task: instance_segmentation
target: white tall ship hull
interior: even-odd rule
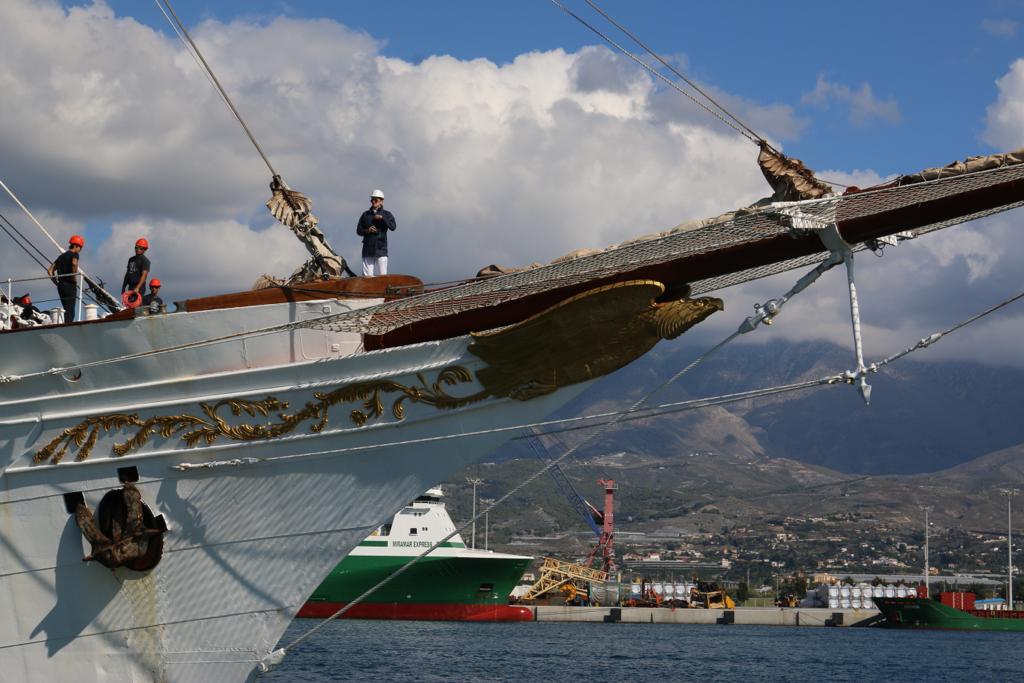
[[[482,389],[474,373],[486,364],[467,350],[468,337],[362,353],[358,335],[306,329],[273,335],[0,384],[0,614],[0,681],[236,681],[254,677],[259,661],[272,650],[299,607],[338,561],[408,500],[488,453],[517,432],[505,429],[538,420],[586,388],[584,381],[529,400],[489,397],[462,405],[438,406],[434,383],[453,367],[467,371],[440,389],[451,397],[469,396]],[[19,358],[20,374],[213,337],[338,310],[338,300],[158,316],[6,334],[0,337],[3,358]],[[81,493],[90,509],[134,467],[143,501],[168,525],[161,562],[147,573],[82,561],[90,549],[67,506],[65,494]],[[231,436],[231,429],[270,425],[329,394],[361,384],[383,388],[369,402],[340,400],[288,432],[269,438]],[[199,420],[166,436],[157,430],[139,437],[139,426],[151,418],[182,418]],[[269,415],[232,412],[229,401],[252,406],[270,397],[276,401]],[[63,436],[94,419],[95,439]],[[119,457],[114,448],[134,437],[140,441]],[[106,427],[98,417],[134,416]],[[204,435],[190,445],[183,436],[191,429]],[[319,432],[309,428],[326,416]]]

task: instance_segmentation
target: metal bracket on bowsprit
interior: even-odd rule
[[[853,248],[842,237],[835,223],[830,223],[815,230],[819,238],[827,249],[832,253],[833,258],[841,259],[846,266],[856,364],[856,370],[844,373],[844,380],[851,384],[857,383],[859,392],[866,404],[870,404],[871,386],[867,383],[866,376],[869,369],[865,368],[859,311],[854,272],[854,261]]]

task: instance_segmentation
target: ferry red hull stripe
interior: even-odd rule
[[[533,610],[526,606],[428,603],[419,604],[370,603],[358,604],[340,618],[408,620],[476,621],[481,622],[517,622],[534,620]],[[317,602],[307,602],[296,615],[300,618],[327,618],[346,605],[345,603]]]

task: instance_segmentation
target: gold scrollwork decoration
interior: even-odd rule
[[[562,387],[599,378],[618,369],[648,352],[662,339],[674,339],[725,306],[720,299],[707,297],[662,300],[666,288],[659,281],[631,280],[598,287],[566,299],[536,315],[509,326],[473,335],[467,350],[486,364],[474,374],[457,364],[440,370],[433,383],[418,373],[418,385],[408,386],[388,379],[349,384],[329,392],[318,392],[298,410],[291,414],[287,403],[271,396],[260,401],[229,399],[210,404],[200,403],[201,415],[154,416],[143,420],[136,414],[117,414],[92,417],[68,429],[36,453],[34,461],[59,463],[72,446],[78,447],[76,460],[88,459],[101,431],[137,429],[128,441],[113,446],[113,455],[120,456],[141,448],[156,432],[166,439],[178,435],[189,448],[203,441],[212,445],[221,436],[242,441],[269,439],[286,434],[309,422],[309,431],[319,433],[327,426],[330,410],[341,403],[359,403],[348,415],[352,423],[361,427],[385,414],[386,394],[400,394],[390,402],[391,415],[397,420],[404,420],[406,401],[450,410],[492,397],[528,401],[551,393]],[[264,423],[229,424],[219,413],[226,406],[233,416],[274,417]],[[445,388],[475,380],[482,388],[467,396],[451,396]]]
[[[140,418],[137,413],[104,415],[89,418],[66,430],[34,454],[34,461],[40,463],[49,459],[53,464],[59,464],[72,446],[77,447],[76,461],[89,458],[100,433],[135,428],[135,432],[126,442],[113,444],[113,456],[122,456],[142,447],[156,434],[168,439],[178,434],[189,448],[203,441],[209,446],[222,436],[239,441],[270,439],[292,432],[304,423],[311,422],[309,430],[319,434],[327,425],[331,408],[342,403],[361,402],[361,409],[353,409],[348,417],[355,425],[362,426],[385,413],[384,394],[401,393],[391,404],[391,413],[397,421],[405,418],[405,401],[421,403],[443,409],[451,409],[484,399],[489,393],[485,390],[463,397],[449,395],[444,387],[472,381],[473,373],[461,366],[450,366],[439,371],[436,381],[429,383],[422,373],[417,373],[420,386],[409,386],[389,380],[352,383],[329,392],[315,392],[312,399],[295,413],[288,413],[289,404],[273,396],[257,401],[242,399],[226,399],[212,404],[200,402],[201,416],[185,414]],[[251,417],[275,415],[276,419],[265,423],[230,424],[219,412],[226,407],[235,418],[244,414]]]

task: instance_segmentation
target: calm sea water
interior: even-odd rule
[[[748,681],[759,683],[778,681],[905,681],[915,683],[942,681],[1024,681],[1024,633],[923,632],[876,629],[578,623],[471,624],[467,623],[362,621],[333,621],[294,650],[276,670],[256,680],[277,683],[339,681],[557,681]],[[316,623],[307,619],[293,623],[281,643],[289,643]]]

